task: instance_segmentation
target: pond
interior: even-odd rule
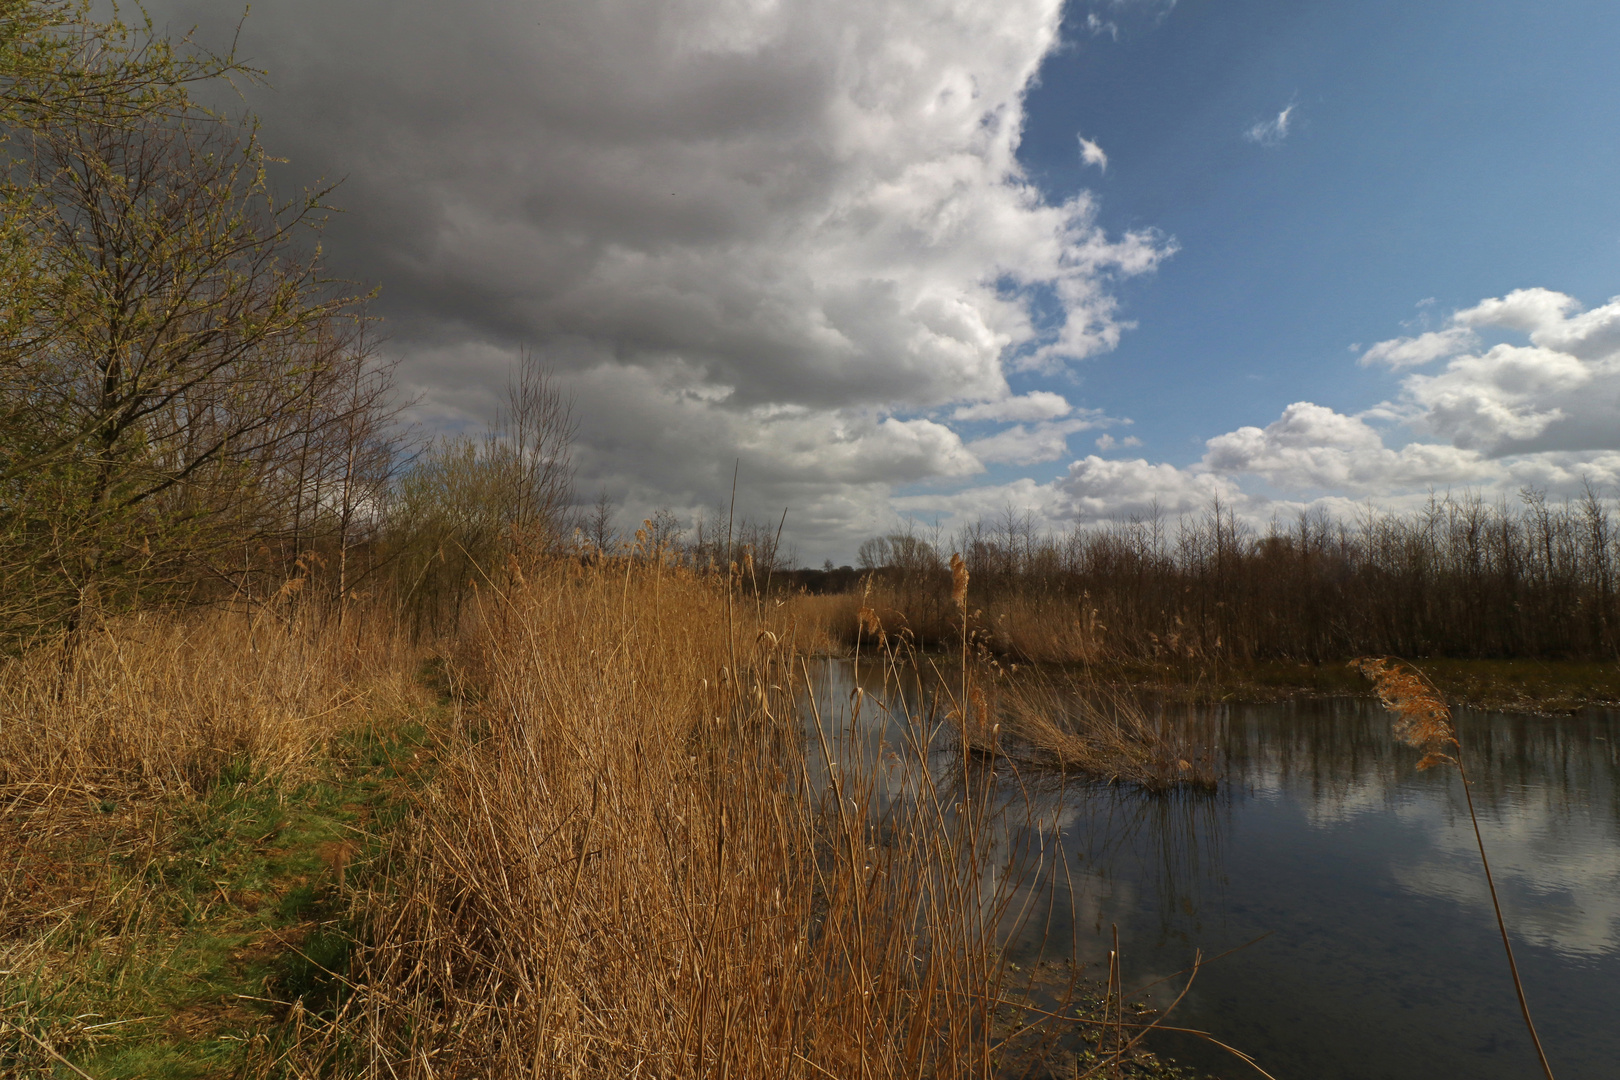
[[[1331,699],[1206,708],[1189,720],[1220,751],[1218,791],[1154,796],[1123,786],[1057,779],[1003,778],[1002,799],[1032,804],[1009,828],[1005,849],[1039,853],[1017,886],[1030,913],[1010,942],[1014,963],[1073,955],[1100,979],[1116,926],[1127,991],[1187,968],[1199,949],[1207,961],[1170,1022],[1207,1031],[1250,1054],[1278,1080],[1346,1078],[1525,1077],[1540,1075],[1517,1005],[1456,770],[1417,771],[1418,753],[1393,742],[1387,714],[1369,699]],[[1612,1078],[1620,1068],[1620,712],[1592,710],[1566,718],[1458,711],[1457,720],[1481,826],[1533,1015],[1559,1080]],[[916,683],[902,694],[875,672],[829,661],[813,675],[824,722],[844,735],[838,753],[872,752],[903,736],[892,716],[927,711],[928,691]],[[1161,1035],[1157,1050],[1222,1078],[1258,1075],[1219,1050],[1188,1036]],[[929,757],[930,782],[948,783],[949,753],[942,743]],[[1184,975],[1143,996],[1162,1006]],[[888,797],[900,798],[914,776],[893,780]],[[850,709],[858,686],[877,707]]]

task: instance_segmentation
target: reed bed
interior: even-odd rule
[[[797,595],[786,601],[801,625],[828,652],[850,652],[865,632],[859,612],[869,610],[886,636],[909,645],[953,648],[960,643],[964,618],[975,647],[1023,662],[1096,662],[1113,657],[1106,645],[1106,630],[1096,609],[1067,597],[1038,590],[1000,595],[986,600],[987,607],[965,606],[960,611],[947,594],[951,583],[942,571],[934,588],[892,579],[880,570],[869,575],[858,592]]]
[[[187,616],[158,611],[116,620],[0,664],[0,794],[26,803],[88,794],[106,800],[202,793],[222,775],[299,779],[335,729],[362,710],[372,713],[403,710],[413,696],[412,650],[386,613],[361,612],[342,624],[315,608],[280,604],[248,610],[212,610]]]
[[[858,614],[863,604],[860,593],[801,594],[784,597],[782,603],[790,617],[796,643],[801,653],[811,656],[845,655],[854,645],[859,633]]]
[[[931,655],[927,660],[954,716],[957,741],[967,752],[1010,761],[1025,769],[1081,774],[1097,781],[1130,783],[1155,794],[1179,788],[1214,790],[1219,772],[1211,733],[1203,731],[1191,711],[1177,719],[1133,691],[1053,666],[1003,665],[1010,628],[1004,621],[985,627],[982,612],[968,608],[969,573],[964,559],[953,555],[950,603],[954,620],[955,654],[942,672]],[[920,668],[924,660],[917,643],[949,641],[937,627],[918,635],[886,586],[869,582],[861,594],[797,597],[788,610],[828,639],[840,634],[844,624],[825,621],[845,615],[839,599],[857,608],[847,650],[856,657],[875,654],[889,672]],[[1067,640],[1084,648],[1089,628],[1055,623],[1045,631],[1048,640]]]
[[[1211,791],[1217,786],[1219,769],[1211,732],[1203,731],[1189,708],[1180,718],[1130,692],[1064,673],[1049,673],[1034,669],[1023,669],[997,685],[997,713],[1001,727],[995,751],[1013,758],[1026,767],[1053,768],[1111,782],[1129,783],[1156,794],[1178,788]]]
[[[893,799],[882,766],[835,750],[845,720],[820,716],[808,735],[797,710],[808,675],[783,612],[730,597],[722,580],[678,567],[620,562],[542,567],[481,598],[456,666],[467,692],[438,779],[393,853],[391,873],[363,898],[369,944],[356,958],[347,1006],[321,1029],[311,1025],[289,1061],[300,1076],[343,1067],[365,1076],[665,1076],[808,1077],[989,1076],[1005,1064],[1012,1034],[1027,1054],[1030,1030],[1004,1020],[1001,938],[1015,875],[997,871],[988,783],[946,791],[918,782]],[[926,748],[914,741],[915,769],[927,777]]]

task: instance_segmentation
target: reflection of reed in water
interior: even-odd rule
[[[1152,1010],[1123,1018],[1120,973],[1087,947],[1118,905],[1107,891],[1144,882],[1158,894],[1159,947],[1170,937],[1186,943],[1188,959],[1197,953],[1197,918],[1221,872],[1222,802],[1209,787],[1178,780],[1162,787],[1087,778],[1078,769],[1046,767],[1005,740],[1008,694],[993,670],[975,669],[991,686],[956,683],[957,676],[919,665],[904,649],[885,646],[854,663],[825,663],[810,681],[801,714],[812,747],[808,759],[809,788],[819,800],[865,810],[864,841],[874,853],[914,846],[922,833],[947,838],[959,856],[933,859],[921,892],[955,892],[969,898],[952,909],[977,913],[968,938],[980,941],[997,992],[994,1022],[1004,1062],[1038,1063],[1032,1075],[1082,1075],[1105,1060],[1123,1076],[1148,1075],[1150,1056],[1137,1038]],[[1168,713],[1149,701],[1113,704],[1097,697],[1078,703],[1062,700],[1054,680],[1045,681],[1051,714],[1066,708],[1076,727],[1103,719],[1127,732],[1130,717],[1160,725],[1162,745],[1175,738],[1211,777],[1219,722],[1205,710]],[[1123,979],[1133,986],[1169,973],[1129,965]],[[1101,1022],[1115,1025],[1104,1055],[1097,1034]],[[918,942],[933,941],[937,928],[919,925]],[[1141,920],[1128,917],[1127,925],[1141,935]],[[1108,971],[1111,990],[1098,985]],[[1160,1004],[1176,996],[1171,984]]]
[[[1160,907],[1167,932],[1175,912],[1196,916],[1212,883],[1219,883],[1223,800],[1212,796],[1208,787],[1179,784],[1164,792],[1136,783],[1119,784],[1029,764],[1021,754],[1002,745],[1000,754],[982,755],[970,789],[964,790],[961,747],[934,678],[899,664],[888,670],[870,659],[859,667],[828,663],[820,668],[814,686],[835,768],[868,776],[880,834],[894,811],[935,796],[952,816],[964,804],[987,804],[996,827],[985,832],[984,888],[994,892],[1014,877],[1019,880],[1020,908],[1031,907],[1025,921],[1003,928],[1026,951],[1033,928],[1050,925],[1058,909],[1084,904],[1094,926],[1103,908],[1085,905],[1090,889],[1075,876],[1112,883],[1111,864],[1155,867],[1148,883],[1165,901]],[[1227,722],[1221,709],[1189,709],[1157,718],[1202,761],[1209,761]],[[828,767],[815,759],[810,772],[818,790],[823,786]],[[1096,718],[1100,714],[1093,701],[1068,707]],[[1132,706],[1137,715],[1149,715],[1153,702]],[[1053,711],[1065,707],[1049,682]],[[1076,927],[1087,924],[1076,907],[1069,922]],[[1060,948],[1073,953],[1072,937],[1066,936]]]
[[[1090,893],[1072,858],[1075,837],[1131,845],[1133,835],[1157,833],[1172,838],[1161,846],[1167,886],[1174,891],[1197,874],[1204,845],[1186,839],[1203,828],[1188,815],[1209,798],[1150,796],[1134,785],[1136,807],[1123,788],[1083,783],[1061,771],[1028,767],[1017,755],[981,748],[961,734],[984,727],[990,696],[961,691],[897,650],[885,650],[856,664],[824,664],[808,682],[801,713],[810,747],[806,762],[807,787],[826,812],[837,806],[864,813],[860,843],[877,865],[921,844],[936,849],[930,860],[904,859],[909,867],[927,866],[927,877],[898,891],[905,896],[954,895],[961,898],[945,906],[959,916],[972,912],[971,926],[943,927],[919,904],[914,939],[931,950],[970,948],[987,983],[995,988],[988,1015],[1003,1064],[1014,1060],[1035,1066],[1034,1075],[1067,1075],[1092,1052],[1081,1034],[1096,1030],[1097,988],[1087,983],[1102,971],[1089,971],[1076,950],[1078,907]],[[1152,1058],[1127,1031],[1118,1064]],[[1098,813],[1116,817],[1112,825],[1099,826]],[[1107,1006],[1121,1024],[1117,999]],[[1107,857],[1095,846],[1088,853],[1094,860]]]
[[[1553,1074],[1531,1016],[1485,848],[1456,729],[1449,706],[1431,682],[1416,669],[1389,658],[1362,658],[1355,663],[1364,675],[1372,681],[1381,703],[1395,717],[1391,728],[1398,739],[1425,754],[1415,767],[1420,770],[1448,765],[1457,769],[1463,790],[1493,908],[1524,1022],[1547,1080],[1553,1080]]]
[[[1119,786],[1092,784],[1070,784],[1062,790],[1061,830],[1057,838],[1067,860],[1059,887],[1054,880],[1053,891],[1066,892],[1077,930],[1088,922],[1092,933],[1103,934],[1118,903],[1106,902],[1123,884],[1115,868],[1124,867],[1131,887],[1149,892],[1157,900],[1144,906],[1158,914],[1158,940],[1181,940],[1190,946],[1207,944],[1199,938],[1199,919],[1214,891],[1223,887],[1224,800],[1192,789],[1151,796]],[[1070,947],[1078,960],[1079,942]],[[1090,919],[1079,918],[1083,906]]]
[[[1396,753],[1388,737],[1387,722],[1373,702],[1338,699],[1218,710],[1216,738],[1224,749],[1227,782],[1237,789],[1261,791],[1291,790],[1302,793],[1311,819],[1319,824],[1343,819],[1370,802],[1385,807],[1394,800],[1398,781],[1411,772],[1411,765]]]

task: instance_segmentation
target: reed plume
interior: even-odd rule
[[[950,563],[952,582],[952,599],[959,609],[965,611],[966,595],[969,582],[969,574],[965,561],[959,553],[952,553]]]
[[[1449,707],[1433,685],[1417,671],[1389,658],[1363,657],[1352,663],[1371,682],[1382,705],[1394,715],[1393,732],[1406,745],[1425,752],[1416,768],[1424,770],[1443,764],[1452,764],[1461,769],[1461,763],[1453,752],[1460,749]]]
[[[1487,858],[1451,711],[1440,692],[1416,668],[1391,658],[1362,657],[1351,664],[1372,682],[1382,705],[1395,715],[1393,730],[1397,738],[1425,754],[1416,767],[1425,770],[1446,763],[1458,769],[1481,860],[1521,1011],[1546,1080],[1554,1078],[1530,1013]]]

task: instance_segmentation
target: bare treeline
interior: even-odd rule
[[[617,528],[615,506],[605,491],[583,514],[576,526],[575,540],[581,554],[590,557],[619,557],[631,554],[655,558],[703,572],[720,572],[735,564],[735,573],[755,576],[763,589],[769,577],[790,571],[797,558],[795,549],[781,540],[787,511],[775,522],[733,516],[726,508],[697,512],[684,522],[671,507],[659,507],[636,528]]]
[[[1612,659],[1620,654],[1620,598],[1615,594],[1620,555],[1611,508],[1591,487],[1580,498],[1556,503],[1527,488],[1516,502],[1490,502],[1473,495],[1434,497],[1415,514],[1367,513],[1348,521],[1317,512],[1257,530],[1220,505],[1172,524],[1157,516],[1120,525],[1076,528],[1063,535],[1041,535],[1028,517],[1014,512],[963,530],[947,542],[910,533],[882,538],[862,550],[896,630],[902,623],[923,639],[949,634],[949,574],[943,561],[951,549],[962,551],[973,579],[970,604],[978,607],[984,634],[1006,651],[1036,659],[1332,660],[1366,653],[1469,658],[1518,657]]]

